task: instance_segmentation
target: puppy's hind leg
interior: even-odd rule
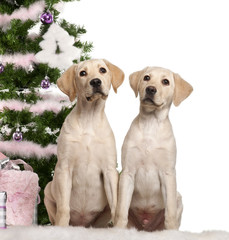
[[[56,209],[56,205],[51,193],[51,183],[53,182],[49,182],[46,186],[44,192],[45,196],[44,198],[44,202],[46,209],[48,213],[49,219],[52,225],[56,224],[55,223]]]

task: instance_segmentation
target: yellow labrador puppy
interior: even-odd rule
[[[67,117],[62,127],[58,141],[57,154],[58,158],[53,179],[45,188],[45,203],[51,223],[56,225],[63,226],[71,225],[76,226],[90,226],[108,209],[111,214],[111,218],[105,223],[107,224],[109,220],[114,221],[115,212],[117,203],[117,196],[118,174],[116,168],[116,149],[114,135],[104,112],[105,102],[108,96],[112,84],[115,93],[124,80],[124,73],[116,66],[105,60],[88,60],[72,66],[58,79],[57,84],[60,89],[69,96],[72,102],[77,96],[77,104]]]
[[[193,92],[192,86],[185,81],[178,75],[166,69],[157,67],[148,67],[140,71],[136,72],[130,75],[130,84],[135,93],[136,97],[140,94],[140,113],[134,120],[125,138],[122,149],[122,172],[120,177],[119,188],[117,212],[115,222],[116,227],[136,226],[136,229],[149,231],[165,229],[178,229],[180,224],[181,216],[183,207],[181,197],[177,191],[176,186],[176,174],[175,170],[176,156],[176,145],[171,125],[168,116],[169,111],[172,101],[176,107]]]

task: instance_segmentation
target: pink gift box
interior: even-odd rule
[[[36,203],[39,190],[40,189],[38,183],[39,178],[37,174],[31,171],[23,170],[25,171],[11,170],[0,170],[0,191],[4,191],[7,192],[6,212],[6,225],[31,225],[33,221],[34,209]],[[30,166],[21,160],[17,160],[15,161],[10,161],[11,164],[15,164],[23,163],[26,169],[32,169]]]

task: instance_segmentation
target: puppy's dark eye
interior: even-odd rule
[[[162,82],[162,84],[168,86],[170,83],[168,79],[163,79]]]
[[[86,76],[87,74],[87,72],[85,71],[81,71],[80,74],[80,76]]]
[[[149,75],[145,75],[144,77],[144,81],[149,81],[150,80],[150,76]]]
[[[99,70],[100,73],[106,73],[108,71],[104,68],[102,66]]]

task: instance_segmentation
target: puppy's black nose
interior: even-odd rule
[[[151,96],[155,95],[157,91],[157,89],[155,87],[151,86],[150,86],[146,88],[146,93]]]
[[[94,87],[100,87],[102,83],[100,79],[96,78],[94,80],[93,78],[90,82],[90,85]]]

